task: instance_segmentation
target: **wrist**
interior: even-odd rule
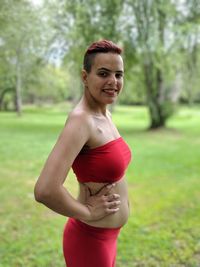
[[[91,213],[90,209],[88,205],[81,204],[81,208],[78,213],[79,214],[77,214],[73,216],[74,218],[79,220],[82,221],[89,221],[93,220],[91,218]]]

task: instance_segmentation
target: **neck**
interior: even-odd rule
[[[103,104],[100,103],[95,100],[91,95],[91,94],[88,93],[88,90],[85,90],[83,95],[81,99],[81,103],[90,110],[93,114],[101,116],[106,116],[107,112],[107,105]]]

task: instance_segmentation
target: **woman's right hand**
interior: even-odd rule
[[[114,184],[108,184],[100,190],[97,194],[93,195],[91,195],[91,191],[90,191],[89,187],[85,186],[86,194],[86,199],[85,204],[89,210],[89,214],[88,219],[85,220],[86,222],[99,220],[100,219],[104,218],[104,217],[117,212],[121,203],[120,200],[120,195],[112,192],[112,188],[116,185]]]

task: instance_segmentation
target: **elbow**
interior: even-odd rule
[[[36,201],[41,203],[45,203],[47,199],[49,194],[48,193],[46,190],[42,189],[42,187],[38,185],[38,184],[37,182],[34,188],[34,196]]]
[[[42,202],[43,197],[41,191],[40,193],[40,189],[39,191],[35,185],[34,192],[34,196],[36,201],[38,202]]]

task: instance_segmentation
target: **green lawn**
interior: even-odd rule
[[[122,135],[132,148],[133,159],[127,173],[131,210],[131,214],[128,224],[123,228],[119,238],[118,247],[118,267],[200,267],[200,183],[199,179],[200,173],[200,108],[179,108],[176,114],[168,122],[168,128],[164,130],[147,132],[148,114],[146,109],[142,107],[125,107],[117,106],[113,114],[113,118],[117,125]],[[62,252],[62,232],[66,218],[56,214],[34,201],[33,192],[33,187],[45,160],[56,140],[60,131],[64,124],[68,110],[64,105],[59,105],[54,108],[42,108],[26,107],[23,116],[19,118],[13,113],[0,113],[0,249],[0,267],[64,267]],[[77,192],[77,187],[75,177],[71,171],[66,183],[67,187],[74,196]]]

